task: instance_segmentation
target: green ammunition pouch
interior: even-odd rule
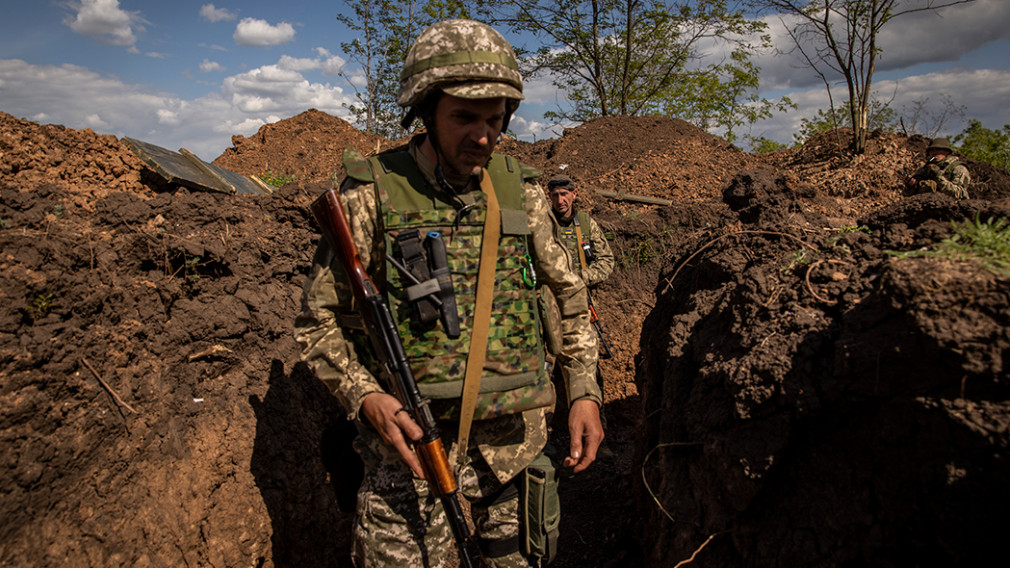
[[[535,566],[545,566],[553,560],[557,552],[560,517],[560,503],[558,489],[557,467],[551,457],[541,452],[521,475],[519,490],[520,536],[520,550]]]

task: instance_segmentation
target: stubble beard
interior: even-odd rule
[[[493,150],[493,145],[483,145],[475,144],[469,141],[463,141],[456,150],[454,156],[456,164],[452,164],[453,170],[460,169],[456,173],[460,175],[479,175],[482,170],[487,163]]]

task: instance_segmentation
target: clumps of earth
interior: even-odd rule
[[[927,141],[891,133],[872,133],[866,155],[845,154],[846,131],[826,133],[797,148],[755,156],[678,119],[607,117],[533,143],[505,139],[498,148],[551,175],[564,172],[579,184],[580,202],[608,232],[619,266],[593,296],[613,358],[601,360],[611,458],[562,481],[561,548],[554,566],[699,566],[973,564],[996,557],[1010,495],[1008,374],[1010,363],[1010,277],[971,262],[918,254],[952,236],[952,222],[1006,219],[1010,210],[1010,174],[966,159],[974,180],[971,200],[958,202],[941,194],[904,196],[902,180],[915,166]],[[115,137],[0,116],[0,434],[5,448],[0,469],[0,565],[348,566],[346,420],[337,404],[300,360],[291,329],[318,235],[307,206],[342,173],[341,154],[348,144],[367,154],[398,144],[359,131],[337,118],[313,109],[241,137],[213,163],[240,173],[294,178],[272,194],[234,196],[166,186]],[[637,197],[666,199],[671,205],[646,204]]]

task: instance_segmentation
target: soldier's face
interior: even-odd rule
[[[489,159],[501,130],[506,110],[506,98],[476,99],[466,99],[444,94],[436,106],[434,120],[443,168],[457,175],[465,175],[478,174]]]
[[[552,207],[556,215],[563,220],[567,220],[572,214],[574,202],[577,196],[576,190],[568,187],[558,187],[550,190],[549,195]]]

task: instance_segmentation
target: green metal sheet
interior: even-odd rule
[[[138,140],[124,137],[120,140],[144,161],[154,171],[168,182],[201,191],[215,191],[230,194],[265,194],[271,192],[271,188],[256,177],[245,176],[203,161],[193,153],[182,147],[178,153],[159,146]]]

